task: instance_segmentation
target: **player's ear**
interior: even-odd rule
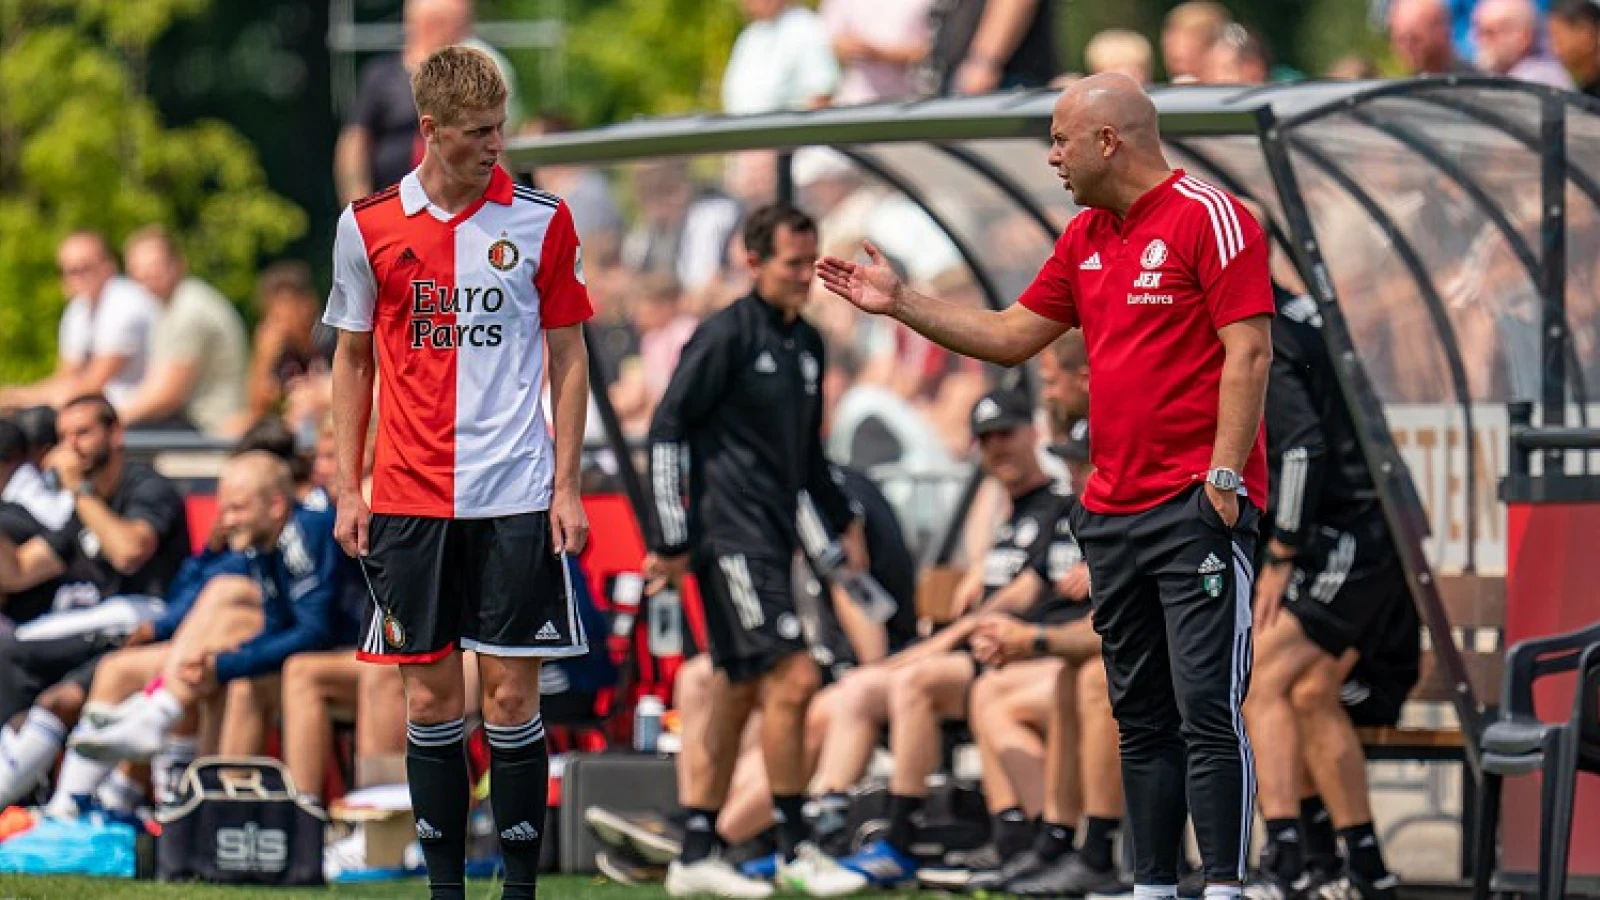
[[[419,131],[425,141],[432,141],[437,132],[438,124],[437,120],[430,114],[423,114],[419,116]]]

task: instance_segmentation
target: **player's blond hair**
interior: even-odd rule
[[[508,95],[507,85],[497,65],[487,53],[467,46],[453,45],[432,53],[412,75],[411,82],[414,99],[419,115],[429,116],[442,125],[454,124],[463,113],[494,109],[504,105]]]

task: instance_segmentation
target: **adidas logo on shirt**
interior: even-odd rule
[[[502,840],[515,842],[536,840],[539,836],[539,832],[526,820],[514,826],[501,831],[500,836]]]
[[[769,351],[763,351],[756,361],[754,367],[755,371],[764,374],[774,374],[777,370],[777,364]]]
[[[1214,574],[1224,571],[1224,565],[1214,553],[1209,553],[1207,557],[1198,570],[1199,574]]]
[[[561,634],[552,621],[547,621],[536,634],[536,640],[557,640],[561,638]]]
[[[419,840],[438,840],[444,837],[442,833],[433,826],[425,819],[419,819],[416,823],[416,833]]]
[[[1099,253],[1095,252],[1080,264],[1080,270],[1102,270],[1102,264]]]

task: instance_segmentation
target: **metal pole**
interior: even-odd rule
[[[1566,422],[1566,323],[1564,299],[1566,264],[1566,233],[1565,188],[1567,163],[1565,101],[1553,90],[1543,96],[1541,103],[1541,233],[1542,353],[1543,371],[1541,425],[1560,426]],[[1563,473],[1563,453],[1559,450],[1546,450],[1544,456],[1545,474]]]

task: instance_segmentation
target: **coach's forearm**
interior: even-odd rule
[[[370,333],[340,332],[332,368],[332,411],[335,440],[338,491],[359,491],[362,484],[364,453],[371,412],[375,371]]]
[[[589,389],[588,374],[588,356],[580,325],[549,332],[551,396],[554,407],[551,416],[554,426],[555,470],[555,489],[577,491],[580,483],[582,448],[585,430]]]
[[[1242,473],[1256,439],[1262,420],[1271,359],[1270,342],[1240,342],[1228,348],[1221,376],[1218,411],[1218,425],[1211,462],[1212,467],[1222,467]]]
[[[1037,341],[1021,330],[1013,307],[1004,312],[973,308],[936,299],[904,287],[898,297],[893,316],[922,335],[956,353],[1008,367],[1016,366],[1029,359],[1049,341]]]

